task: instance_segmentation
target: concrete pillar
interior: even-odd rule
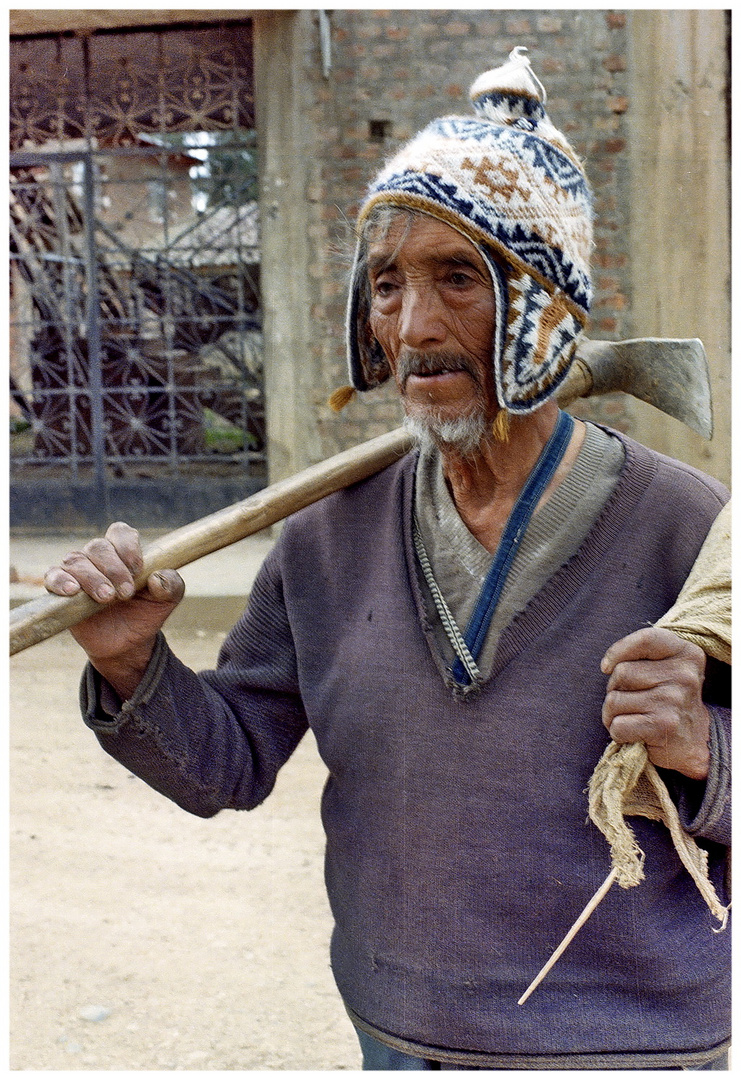
[[[309,349],[311,331],[307,191],[311,145],[305,78],[301,76],[307,42],[311,40],[310,12],[253,11],[256,115],[260,176],[261,232],[261,277],[269,482],[284,478],[321,457],[311,391],[317,380]]]
[[[705,345],[711,371],[715,424],[714,438],[710,443],[646,405],[638,407],[635,435],[641,441],[729,482],[730,469],[730,192],[727,102],[728,82],[725,12],[721,10],[633,10],[630,14],[630,56],[632,92],[629,111],[631,156],[631,251],[633,327],[637,336],[700,337]]]

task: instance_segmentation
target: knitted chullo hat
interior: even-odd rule
[[[515,414],[532,412],[553,395],[567,373],[591,303],[589,257],[592,241],[591,196],[581,164],[565,138],[552,124],[545,111],[545,91],[533,73],[523,48],[517,47],[504,66],[482,74],[469,90],[476,117],[444,117],[429,124],[387,164],[370,188],[357,220],[359,230],[374,208],[382,205],[426,212],[456,229],[475,244],[490,270],[498,312],[493,351],[493,365],[499,406]],[[349,300],[347,326],[349,372],[353,388],[362,391],[379,385],[391,375],[389,365],[368,327],[368,291],[358,245]]]

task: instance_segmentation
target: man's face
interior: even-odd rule
[[[368,268],[371,290],[370,327],[388,360],[409,418],[433,431],[440,425],[476,417],[489,422],[498,411],[491,367],[491,359],[496,314],[495,298],[488,269],[475,246],[450,226],[424,214],[413,219],[411,226],[402,214],[383,239],[370,242],[368,252]]]

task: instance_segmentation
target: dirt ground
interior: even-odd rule
[[[312,742],[306,738],[281,775],[276,789],[264,805],[251,813],[225,812],[208,821],[192,817],[145,786],[105,754],[78,716],[77,691],[82,655],[67,633],[11,658],[10,768],[11,782],[10,859],[10,1067],[14,1070],[356,1070],[360,1063],[356,1038],[334,987],[327,956],[331,923],[322,877],[323,838],[317,809],[325,772]],[[180,629],[168,635],[180,656],[195,669],[211,666],[224,633],[211,629]]]

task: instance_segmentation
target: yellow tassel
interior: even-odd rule
[[[510,414],[504,409],[500,409],[495,418],[492,429],[493,435],[496,442],[506,443],[509,441],[510,427]]]
[[[346,385],[335,390],[330,396],[327,403],[332,410],[339,413],[350,401],[355,395],[356,391],[352,386]]]

